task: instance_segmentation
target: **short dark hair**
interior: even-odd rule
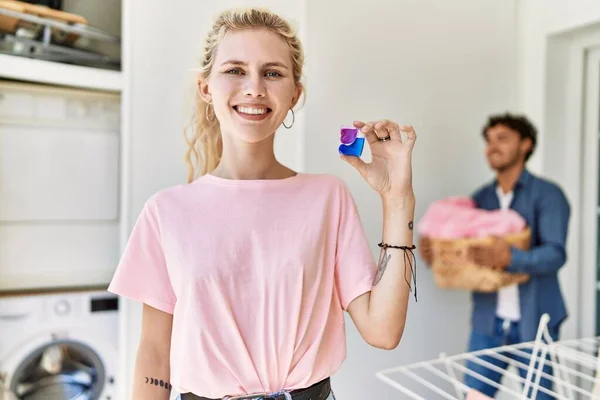
[[[532,142],[532,148],[525,157],[525,161],[527,161],[533,153],[536,147],[537,141],[537,128],[523,115],[517,115],[506,113],[502,114],[493,115],[489,117],[486,125],[484,126],[482,131],[483,137],[487,139],[487,130],[497,125],[503,125],[519,133],[522,140],[529,138]]]

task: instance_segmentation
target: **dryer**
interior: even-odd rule
[[[0,384],[6,399],[32,400],[116,400],[118,356],[118,297],[102,290],[0,297]]]

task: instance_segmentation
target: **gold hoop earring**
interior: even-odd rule
[[[285,124],[285,120],[283,121],[283,125],[286,129],[290,129],[294,124],[295,122],[295,114],[293,109],[290,109],[291,113],[292,111],[293,120],[290,126],[288,126]]]
[[[213,122],[215,120],[216,116],[213,111],[213,117],[211,120],[209,117],[209,112],[211,104],[212,103],[207,103],[206,108],[206,118],[208,122]],[[214,110],[214,107],[213,108]]]

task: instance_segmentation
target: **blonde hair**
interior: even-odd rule
[[[197,80],[202,81],[209,79],[213,67],[215,55],[219,44],[227,32],[247,29],[260,28],[266,29],[279,35],[288,45],[290,49],[294,80],[297,85],[301,84],[302,71],[304,62],[304,54],[302,45],[295,31],[288,22],[276,14],[264,9],[256,8],[248,9],[231,9],[220,14],[215,20],[206,40]],[[201,97],[197,87],[193,114],[189,125],[184,132],[188,146],[185,156],[185,160],[188,167],[188,182],[192,182],[198,177],[214,170],[219,163],[222,153],[222,142],[220,125],[214,114],[214,110]],[[209,108],[213,110],[209,116]],[[190,130],[191,138],[187,137]]]

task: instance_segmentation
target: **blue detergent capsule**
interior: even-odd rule
[[[364,144],[365,138],[361,137],[357,137],[351,144],[341,144],[339,147],[339,153],[345,155],[360,157],[362,154],[364,148]]]
[[[360,157],[364,148],[364,142],[365,138],[359,135],[360,133],[358,128],[352,127],[350,128],[342,128],[340,132],[340,140],[341,144],[338,149],[340,154],[353,156]]]

